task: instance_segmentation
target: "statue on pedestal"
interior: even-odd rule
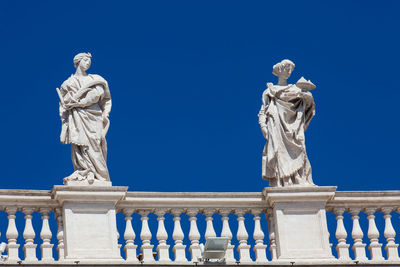
[[[106,182],[110,180],[106,162],[107,152],[107,145],[105,137],[107,133],[110,123],[108,118],[111,108],[111,97],[107,81],[100,76],[86,73],[91,64],[91,53],[80,53],[75,56],[73,60],[76,72],[63,82],[60,89],[56,88],[60,98],[60,103],[59,107],[62,126],[60,141],[64,144],[71,144],[71,155],[74,168],[74,172],[64,179],[64,184],[80,182],[92,184],[96,181]]]
[[[267,141],[263,151],[262,164],[262,177],[269,181],[270,186],[275,187],[302,186],[315,186],[312,180],[311,166],[306,151],[304,134],[311,120],[315,114],[315,104],[310,90],[315,89],[315,85],[310,81],[305,80],[303,77],[295,84],[287,84],[287,80],[290,76],[295,66],[292,61],[286,59],[273,66],[273,74],[279,78],[277,85],[267,82],[267,89],[263,92],[262,99],[262,105],[259,114],[259,122],[263,134]]]

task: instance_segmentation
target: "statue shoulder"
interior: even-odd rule
[[[290,84],[289,88],[293,91],[300,92],[303,90],[295,84]]]
[[[74,83],[75,81],[73,77],[74,76],[73,74],[62,83],[61,88],[66,87]]]
[[[270,82],[267,82],[266,84],[267,90],[269,88],[273,88],[274,86],[274,84]]]
[[[93,80],[92,84],[101,84],[104,88],[104,95],[103,100],[106,101],[110,101],[111,99],[109,87],[108,83],[102,76],[95,74],[89,74],[90,76]]]
[[[94,80],[99,80],[105,83],[107,83],[107,81],[101,76],[97,74],[89,74],[90,77]]]
[[[263,93],[263,95],[267,94],[269,92],[267,91],[273,90],[274,86],[273,83],[269,82],[266,83],[266,88]]]

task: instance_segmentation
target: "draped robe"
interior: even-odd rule
[[[306,153],[304,133],[315,113],[315,106],[312,94],[299,88],[295,85],[275,86],[271,83],[267,83],[268,88],[263,93],[263,102],[259,114],[259,122],[261,127],[266,129],[266,136],[267,141],[263,151],[262,168],[262,175],[264,179],[269,180],[271,186],[305,185],[313,185],[311,170],[311,166]]]
[[[62,122],[62,128],[60,141],[65,144],[71,144],[71,155],[74,168],[74,173],[64,179],[68,180],[87,180],[92,181],[95,179],[106,181],[110,180],[106,162],[107,152],[107,145],[105,137],[108,130],[109,123],[108,116],[111,109],[111,98],[107,82],[101,76],[90,74],[84,77],[73,75],[63,83],[60,90],[63,104],[60,101],[60,114]]]

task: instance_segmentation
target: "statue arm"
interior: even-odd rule
[[[68,112],[64,102],[65,101],[65,97],[67,93],[67,91],[63,85],[65,84],[63,84],[60,88],[58,92],[59,92],[60,101],[59,104],[59,113],[61,120],[63,123],[67,121],[68,117]]]
[[[111,99],[110,99],[106,101],[105,102],[103,108],[103,112],[104,116],[107,116],[108,117],[111,110]]]
[[[67,92],[63,86],[62,85],[61,90],[57,91],[59,92],[60,101],[59,106],[59,112],[62,123],[61,128],[60,140],[62,144],[67,144],[68,136],[68,126],[69,128],[68,118],[69,112],[66,107],[64,101],[64,96],[65,96]]]
[[[312,95],[308,90],[307,92],[303,92],[304,105],[305,113],[305,123],[304,130],[308,130],[307,129],[312,119],[315,115],[315,105],[314,100]]]
[[[96,87],[91,90],[87,92],[86,96],[81,99],[76,105],[76,107],[86,107],[94,104],[99,102],[100,98],[104,95],[104,89],[102,85],[97,85]]]
[[[266,106],[262,105],[258,114],[259,120],[259,125],[260,125],[263,136],[266,138],[267,134],[267,126],[266,122],[267,118],[266,111]]]
[[[259,125],[262,127],[260,128],[266,127],[266,118],[267,120],[266,111],[266,107],[263,105],[262,104],[260,110],[258,114],[259,120]]]
[[[308,103],[313,103],[314,101],[312,94],[308,91],[304,91],[302,92],[303,96],[303,97],[307,104]]]
[[[260,110],[258,114],[259,120],[259,124],[261,128],[261,130],[265,138],[266,138],[267,134],[267,123],[266,125],[267,117],[267,110],[269,103],[268,93],[268,89],[266,90],[265,90],[262,96],[262,104]]]
[[[62,121],[63,122],[65,122],[67,120],[68,116],[67,111],[64,106],[63,106],[61,102],[59,104],[59,114]]]

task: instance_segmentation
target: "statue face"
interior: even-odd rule
[[[84,57],[80,62],[78,67],[86,71],[87,70],[90,68],[91,64],[91,58],[88,57]]]
[[[279,76],[285,79],[288,79],[290,77],[292,70],[290,65],[288,64],[284,66],[279,74]]]

